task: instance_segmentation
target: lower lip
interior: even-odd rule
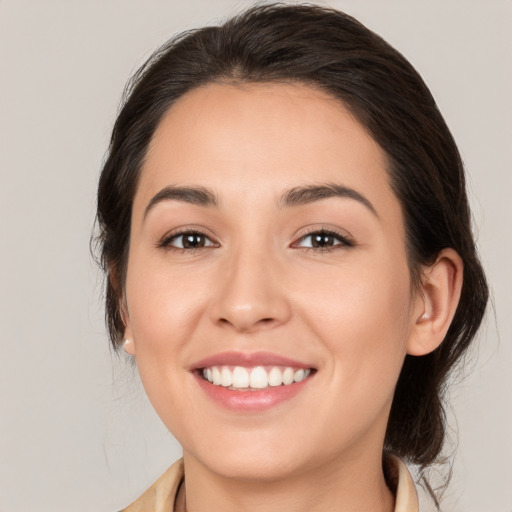
[[[276,386],[254,391],[249,390],[245,391],[239,391],[230,389],[219,385],[215,385],[204,379],[197,373],[196,378],[200,386],[211,399],[223,407],[234,411],[243,412],[258,412],[266,410],[286,401],[291,399],[301,392],[310,380],[311,376],[300,382],[287,385]]]

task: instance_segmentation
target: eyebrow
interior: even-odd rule
[[[337,184],[327,183],[328,184],[312,185],[295,187],[285,192],[279,201],[279,207],[284,208],[309,204],[318,201],[334,197],[346,198],[358,201],[373,213],[377,217],[379,217],[376,210],[370,201],[360,193],[351,188]],[[213,191],[201,186],[187,186],[183,187],[169,186],[163,189],[152,198],[145,210],[144,219],[150,210],[155,207],[158,203],[169,200],[174,200],[204,207],[218,207],[218,202],[217,197]]]
[[[162,201],[172,200],[179,201],[199,206],[210,207],[214,207],[218,205],[217,197],[213,192],[206,188],[201,186],[188,186],[184,187],[168,186],[163,189],[159,192],[151,199],[146,208],[144,214],[144,218],[146,217],[149,211]]]
[[[281,207],[290,207],[308,204],[325,199],[333,197],[346,198],[358,201],[373,213],[377,218],[379,216],[374,206],[365,196],[353,189],[348,187],[332,183],[325,184],[295,187],[289,190],[281,197],[280,204]]]

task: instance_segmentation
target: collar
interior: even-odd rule
[[[399,457],[389,454],[389,463],[395,476],[396,487],[395,500],[395,507],[394,512],[419,512],[419,507],[417,493],[413,480],[405,463]]]
[[[174,505],[178,490],[184,478],[184,471],[183,458],[175,463],[146,491],[135,501],[120,512],[168,512],[174,509]],[[419,508],[417,495],[414,483],[406,465],[402,460],[395,456],[389,454],[388,463],[388,470],[391,474],[391,477],[396,484],[396,495],[395,508],[394,512],[419,512]]]

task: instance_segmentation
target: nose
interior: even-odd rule
[[[239,332],[246,333],[267,329],[286,323],[290,319],[291,311],[286,292],[287,288],[283,278],[283,273],[278,262],[269,255],[258,252],[248,251],[234,255],[224,262],[223,272],[219,272],[218,285],[210,311],[212,321],[217,325],[234,329]]]

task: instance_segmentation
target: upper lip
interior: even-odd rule
[[[207,357],[193,364],[191,368],[193,370],[215,366],[240,366],[244,367],[267,366],[278,366],[298,368],[314,368],[309,364],[279,355],[268,352],[262,352],[246,353],[230,351],[216,354]]]

